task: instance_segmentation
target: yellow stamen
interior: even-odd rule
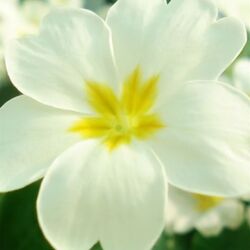
[[[88,103],[96,114],[94,117],[85,117],[74,123],[70,130],[70,131],[80,133],[85,138],[101,138],[104,144],[111,150],[115,149],[122,144],[127,144],[131,142],[133,138],[142,139],[147,139],[165,126],[158,115],[152,112],[152,109],[155,103],[157,95],[157,84],[159,80],[159,76],[157,75],[151,77],[143,82],[141,68],[137,67],[127,78],[124,82],[122,92],[120,98],[116,96],[113,90],[109,87],[107,85],[92,81],[86,81],[86,91],[88,99]]]
[[[196,206],[198,211],[202,212],[206,212],[206,211],[219,205],[223,200],[223,198],[222,197],[210,196],[203,195],[199,194],[193,194],[193,196],[197,202],[197,204]]]

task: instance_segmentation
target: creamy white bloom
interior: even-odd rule
[[[46,2],[47,1],[33,0],[26,0],[23,4],[19,5],[18,11],[19,15],[19,20],[21,21],[17,30],[16,37],[20,37],[31,34],[37,33],[39,29],[41,22],[44,17],[52,8],[59,7],[83,7],[84,0],[50,0]]]
[[[216,0],[218,6],[223,13],[230,16],[234,16],[240,18],[246,25],[249,30],[250,28],[250,1],[248,0]]]
[[[164,227],[164,214],[166,195],[165,174],[169,182],[193,192],[199,192],[215,195],[234,195],[247,192],[250,188],[249,148],[250,126],[250,100],[238,90],[215,80],[238,55],[246,41],[246,33],[242,23],[232,17],[217,21],[217,10],[211,0],[174,0],[168,5],[162,0],[119,0],[109,11],[106,22],[88,10],[61,8],[50,13],[43,21],[39,35],[14,41],[8,47],[6,58],[9,75],[15,86],[25,95],[9,101],[0,111],[0,192],[8,191],[20,188],[44,176],[38,199],[38,213],[40,224],[47,238],[57,250],[88,250],[99,240],[105,250],[149,250]]]
[[[244,206],[240,200],[235,199],[231,198],[226,198],[228,199],[218,197],[208,196],[197,194],[192,193],[181,190],[174,187],[169,187],[169,197],[168,204],[166,210],[166,232],[182,233],[186,233],[194,229],[198,230],[202,234],[207,237],[212,236],[218,235],[225,228],[235,229],[240,226],[243,221],[244,217]]]
[[[50,9],[50,5],[46,2],[35,0],[28,0],[23,3],[23,4],[18,6],[18,17],[20,22],[19,25],[16,30],[15,38],[17,38],[29,35],[29,34],[33,34],[38,32],[41,21],[46,14],[48,14],[48,13]]]

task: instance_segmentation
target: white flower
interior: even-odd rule
[[[248,192],[250,175],[249,161],[250,111],[249,99],[234,88],[215,80],[236,57],[246,42],[246,33],[242,24],[233,18],[226,18],[216,22],[217,10],[210,0],[174,0],[167,6],[163,0],[119,0],[109,11],[106,22],[90,11],[77,9],[59,9],[52,12],[43,21],[39,35],[14,41],[8,47],[6,57],[8,72],[15,86],[25,94],[10,101],[0,110],[0,192],[8,191],[20,188],[44,176],[39,195],[37,208],[40,224],[47,238],[57,250],[88,250],[99,240],[105,250],[146,250],[151,248],[164,227],[164,215],[166,191],[164,169],[170,183],[190,191],[216,195],[233,195]]]
[[[15,17],[15,22],[13,19],[11,20],[12,24],[15,24],[15,29],[12,30],[12,34],[13,34],[11,38],[16,38],[35,33],[38,31],[41,21],[46,14],[54,7],[61,7],[65,6],[82,7],[82,0],[51,0],[47,2],[39,0],[27,0],[23,2],[25,3],[20,4],[16,1],[13,0],[8,3],[15,11],[12,10],[12,16]],[[7,17],[6,21],[7,23],[8,19]],[[2,35],[6,35],[5,33]]]
[[[28,0],[18,7],[18,12],[19,24],[16,30],[15,38],[16,37],[17,38],[31,34],[37,33],[38,32],[41,21],[46,14],[48,14],[48,13],[50,9],[50,5],[46,2],[41,1],[37,0]]]
[[[169,197],[168,204],[166,210],[166,229],[168,232],[181,233],[186,233],[193,229],[196,229],[205,236],[213,236],[217,235],[225,228],[235,229],[240,226],[244,218],[244,206],[239,200],[231,198],[232,199],[227,198],[227,199],[218,197],[208,196],[186,192],[176,188],[170,186],[169,191]]]
[[[248,29],[250,29],[250,1],[248,0],[216,0],[218,6],[223,13],[230,16],[234,16],[242,19],[243,23],[244,22]]]

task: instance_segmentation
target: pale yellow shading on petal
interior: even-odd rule
[[[206,212],[206,211],[219,205],[224,199],[225,198],[213,196],[209,196],[198,194],[193,194],[193,196],[197,202],[197,203],[196,207],[198,211],[202,212]]]

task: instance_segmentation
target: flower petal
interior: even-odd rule
[[[0,110],[0,163],[0,192],[4,192],[18,189],[35,181],[42,177],[47,169],[55,158],[59,154],[71,145],[80,139],[74,135],[66,132],[68,128],[79,116],[73,113],[60,111],[40,104],[25,96],[19,96],[6,103]]]
[[[235,65],[233,71],[234,71],[233,74],[234,81],[233,82],[234,85],[245,93],[250,96],[250,60],[246,58],[238,61]]]
[[[169,198],[168,203],[166,209],[166,230],[171,232],[174,233],[179,233],[181,234],[186,233],[190,231],[195,228],[194,227],[197,220],[198,221],[201,215],[199,211],[196,209],[197,205],[197,203],[192,194],[176,188],[170,185],[169,186]]]
[[[48,172],[42,184],[38,200],[38,213],[41,226],[46,236],[56,249],[79,250],[88,250],[99,240],[105,250],[143,250],[150,249],[163,229],[164,219],[165,186],[164,181],[164,174],[159,164],[150,152],[144,151],[138,148],[121,147],[111,152],[105,149],[104,146],[91,141],[82,142],[72,147],[56,160]]]
[[[153,147],[156,153],[165,166],[169,182],[178,187],[185,190],[196,193],[202,193],[217,196],[222,196],[242,194],[249,192],[250,188],[250,168],[249,164],[250,160],[250,103],[249,98],[230,86],[228,85],[211,81],[197,81],[185,85],[162,109],[162,114],[165,118],[166,129],[162,134],[153,141]]]
[[[244,205],[240,200],[236,199],[227,199],[218,207],[217,208],[217,212],[220,214],[221,220],[224,226],[229,228],[233,230],[237,229],[240,226],[244,220],[245,211],[244,209]]]
[[[109,31],[104,22],[93,13],[86,10],[76,9],[67,9],[61,8],[51,12],[44,20],[42,24],[40,35],[21,39],[11,42],[6,52],[6,59],[8,72],[13,83],[21,92],[33,98],[38,101],[50,106],[70,110],[83,112],[87,110],[86,103],[84,96],[84,82],[88,80],[101,82],[112,85],[116,83],[116,74],[110,47],[110,38]]]
[[[207,237],[210,237],[218,235],[223,229],[223,223],[222,223],[220,215],[213,210],[206,214],[202,217],[200,219],[196,224],[195,227],[201,234]]]
[[[226,18],[216,22],[217,10],[211,0],[192,0],[188,1],[178,0],[172,0],[167,6],[164,0],[119,0],[111,9],[108,14],[107,21],[112,31],[114,50],[118,68],[123,79],[127,75],[139,64],[147,76],[159,74],[165,97],[170,94],[186,81],[193,80],[208,80],[217,78],[231,63],[239,53],[246,41],[246,32],[243,24],[233,18]]]

